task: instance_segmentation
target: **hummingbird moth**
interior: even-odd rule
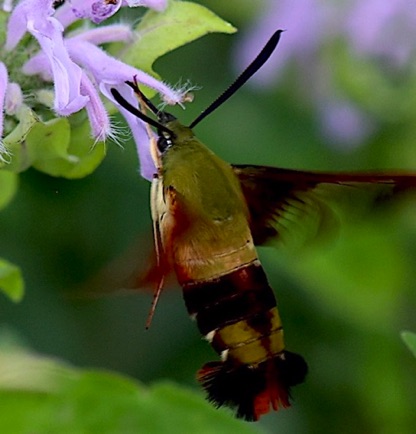
[[[218,407],[227,406],[235,409],[237,417],[252,421],[273,410],[290,406],[290,389],[304,380],[308,369],[303,357],[286,349],[281,321],[274,293],[270,286],[257,254],[256,247],[282,237],[290,228],[289,221],[294,212],[302,225],[302,219],[313,213],[319,225],[330,206],[319,193],[320,188],[329,187],[329,194],[342,194],[345,189],[378,187],[373,195],[373,200],[385,195],[416,187],[416,174],[374,173],[335,173],[313,172],[249,165],[230,165],[216,155],[197,139],[192,130],[198,123],[234,94],[268,59],[278,44],[282,31],[277,30],[256,58],[228,89],[221,95],[188,126],[182,125],[173,115],[157,109],[142,93],[135,82],[127,83],[137,94],[141,107],[152,111],[156,119],[150,117],[124,99],[115,88],[111,92],[119,104],[156,129],[158,138],[152,143],[152,153],[157,169],[151,186],[151,204],[157,262],[156,269],[156,287],[152,315],[167,273],[174,272],[183,292],[183,296],[188,312],[195,321],[201,333],[220,356],[220,360],[206,363],[197,373],[197,378],[207,392],[208,400]]]

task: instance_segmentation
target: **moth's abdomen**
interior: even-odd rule
[[[204,282],[190,283],[183,287],[185,304],[190,315],[195,317],[199,329],[202,334],[206,335],[215,330],[219,330],[229,324],[233,324],[265,313],[276,306],[276,300],[272,290],[269,286],[264,272],[258,261],[251,263],[218,278]],[[263,324],[263,328],[272,325],[267,322]]]
[[[285,351],[282,325],[277,308],[274,294],[268,283],[267,278],[258,259],[221,277],[204,282],[195,282],[184,285],[184,298],[188,311],[195,319],[199,329],[221,357],[223,361],[207,363],[198,373],[198,379],[208,393],[208,399],[218,406],[226,405],[237,409],[237,416],[249,420],[257,420],[261,415],[270,411],[270,407],[276,410],[280,407],[289,407],[289,391],[290,387],[303,381],[307,370],[306,364],[301,356]]]

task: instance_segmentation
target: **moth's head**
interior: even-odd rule
[[[192,131],[189,127],[185,126],[178,121],[176,117],[169,113],[164,111],[157,112],[158,123],[165,128],[157,128],[158,139],[157,140],[157,145],[158,149],[162,154],[171,147],[180,143],[186,143],[187,140],[191,139],[195,136]]]
[[[176,139],[177,139],[177,135],[174,130],[175,130],[178,123],[178,121],[176,117],[169,113],[164,111],[158,111],[157,114],[158,123],[165,128],[158,127],[157,130],[158,137],[157,141],[157,145],[158,149],[162,154],[174,144]]]

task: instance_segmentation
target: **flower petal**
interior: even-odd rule
[[[9,82],[6,92],[5,105],[5,110],[8,115],[13,115],[17,113],[23,103],[23,94],[21,88],[17,83],[13,82]]]
[[[51,67],[47,57],[44,52],[39,52],[30,59],[23,65],[22,70],[24,74],[29,75],[40,75],[44,81],[53,81],[53,77]]]
[[[90,19],[93,23],[98,24],[116,13],[120,8],[123,0],[69,0],[68,2],[58,9],[55,16],[66,28],[68,26],[78,19]]]
[[[95,45],[99,45],[107,43],[116,42],[130,42],[134,39],[135,33],[129,25],[121,24],[112,24],[114,25],[103,26],[85,30],[80,33],[67,39],[70,40],[77,40],[77,39],[89,42]]]
[[[110,56],[101,49],[90,43],[77,39],[71,39],[67,41],[66,47],[72,59],[92,74],[98,83],[104,82],[113,85],[117,85],[123,83],[136,77],[137,81],[145,85],[154,89],[160,93],[164,100],[173,105],[180,103],[185,99],[186,95],[184,92],[176,91],[171,88],[162,82],[145,73]]]
[[[70,58],[64,45],[63,36],[63,28],[60,22],[51,16],[54,12],[51,0],[24,0],[22,3],[18,4],[10,18],[7,37],[6,48],[10,50],[15,46],[23,35],[25,30],[29,31],[37,40],[49,62],[54,81],[55,95],[54,109],[59,114],[65,116],[80,110],[88,102],[88,98],[82,95],[80,91],[82,71]],[[22,26],[18,30],[16,26]]]
[[[89,101],[86,105],[86,109],[90,123],[93,137],[98,141],[105,141],[108,136],[111,135],[111,125],[109,116],[100,98],[97,90],[85,73],[83,73],[81,83],[81,89],[84,95],[88,95]]]
[[[98,47],[88,42],[74,38],[67,41],[67,47],[71,58],[86,69],[94,78],[98,84],[101,92],[116,105],[121,113],[125,118],[132,132],[137,148],[139,156],[141,169],[141,175],[146,179],[151,180],[156,170],[150,151],[150,143],[149,134],[144,123],[118,104],[114,99],[111,93],[110,89],[114,87],[133,105],[138,103],[133,91],[124,82],[130,80],[136,77],[137,81],[155,89],[160,93],[165,100],[175,103],[181,103],[185,97],[184,93],[176,92],[166,85],[147,74],[121,62],[121,61],[111,57]]]
[[[126,120],[132,132],[139,156],[141,176],[152,182],[153,176],[157,172],[150,150],[150,143],[149,132],[144,122],[132,114],[117,103],[111,93],[111,88],[116,88],[125,99],[133,105],[137,105],[137,99],[130,87],[124,84],[114,85],[106,83],[100,83],[100,91],[115,105]]]
[[[14,49],[26,32],[27,30],[26,26],[27,20],[27,8],[30,7],[30,1],[21,1],[14,9],[9,18],[7,25],[7,29],[5,47],[6,50],[10,51]]]
[[[56,25],[62,26],[56,21],[51,19],[39,29],[35,27],[35,23],[29,23],[28,30],[35,36],[49,60],[54,80],[55,98],[54,108],[57,113],[64,116],[71,114],[78,111],[83,108],[88,101],[87,97],[81,95],[80,91],[82,71],[80,67],[71,60],[64,45],[62,34]]]

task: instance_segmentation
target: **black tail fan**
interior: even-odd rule
[[[250,421],[256,421],[263,415],[268,413],[271,409],[276,410],[290,406],[290,388],[303,382],[308,371],[307,364],[301,355],[285,351],[272,359],[266,360],[255,367],[246,365],[235,366],[231,361],[219,362],[210,362],[206,364],[198,371],[197,378],[208,394],[208,400],[218,407],[227,406],[236,410],[237,417]]]

